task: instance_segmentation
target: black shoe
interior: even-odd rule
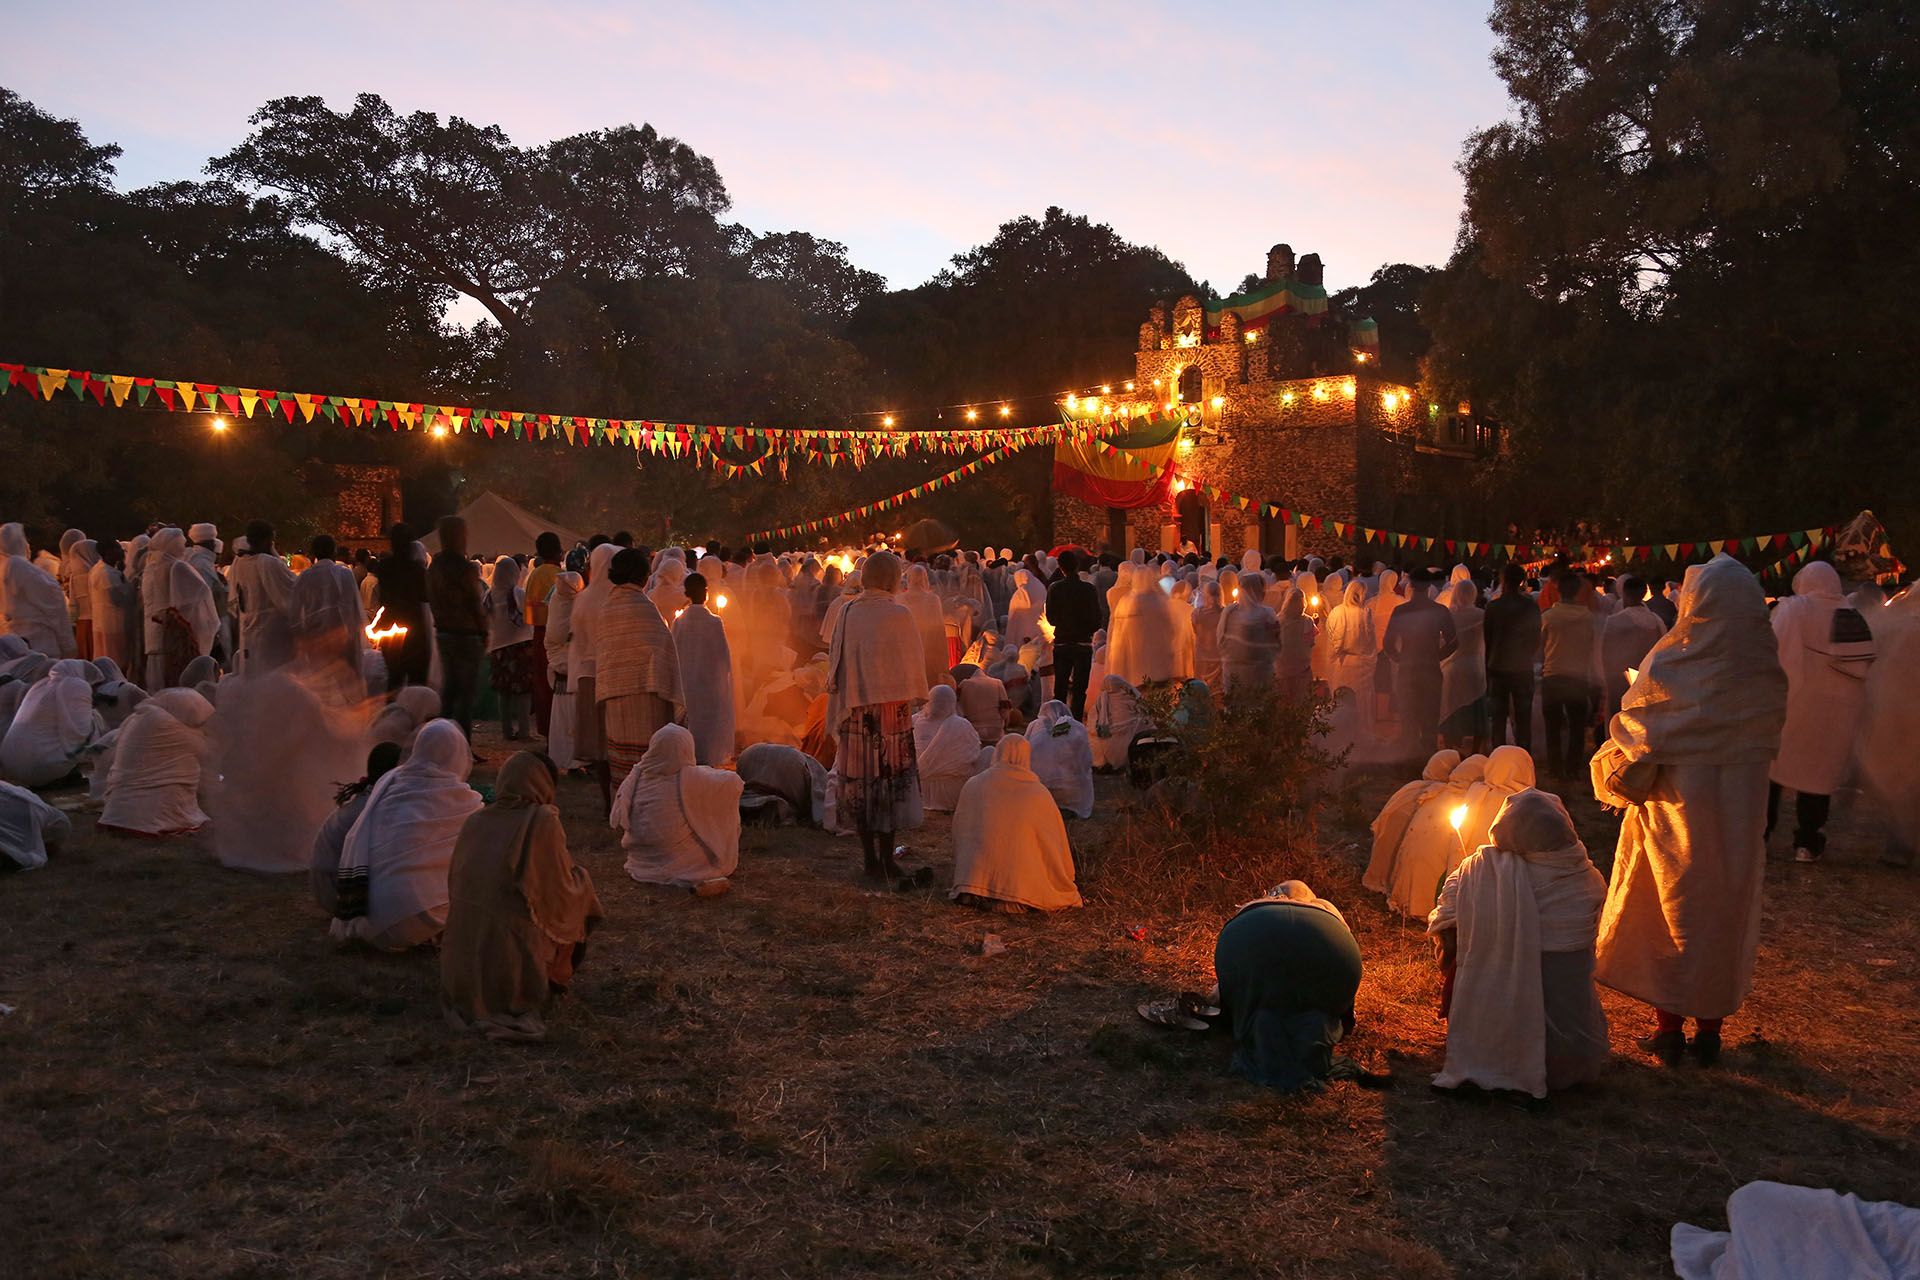
[[[1687,1047],[1686,1035],[1680,1030],[1658,1031],[1636,1043],[1639,1048],[1657,1059],[1665,1066],[1670,1068],[1679,1066]]]
[[[1697,1031],[1689,1047],[1699,1064],[1704,1067],[1713,1067],[1719,1064],[1722,1045],[1721,1034],[1717,1031]]]

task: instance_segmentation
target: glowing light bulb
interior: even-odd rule
[[[1318,609],[1321,605],[1321,596],[1315,595],[1310,598],[1309,603],[1310,608]]]
[[[430,434],[435,437],[445,437],[448,433],[448,428],[443,424],[437,423],[430,427]]]
[[[892,428],[895,424],[895,417],[891,414],[887,414],[883,416],[882,425],[887,428]]]
[[[1102,385],[1101,389],[1102,395],[1110,395],[1112,392],[1112,388],[1110,384],[1108,385]]]
[[[965,417],[969,422],[976,421],[979,415],[977,409],[969,408],[966,412]]]
[[[1244,333],[1244,339],[1248,344],[1257,340],[1257,331],[1249,330]]]
[[[728,603],[728,597],[724,594],[719,594],[715,596],[715,603],[718,608],[724,609]]]
[[[1096,398],[1089,398],[1085,403],[1085,407],[1088,412],[1094,412],[1098,410],[1100,401]]]
[[[1162,379],[1155,379],[1152,384],[1156,389],[1162,386]]]
[[[1210,401],[1211,407],[1217,410],[1223,407],[1225,403],[1225,397],[1216,395]]]
[[[1124,389],[1129,392],[1135,391],[1135,383],[1130,380],[1124,383]]]
[[[1356,384],[1354,379],[1348,378],[1343,381],[1343,389],[1347,397],[1352,398],[1356,393]]]
[[[211,421],[211,428],[216,432],[223,432],[228,429],[228,424],[225,418],[216,416]]]
[[[1010,416],[1011,411],[1010,406],[1002,404],[999,409],[999,413],[1002,418],[1006,418]]]
[[[1074,394],[1070,393],[1066,397],[1065,402],[1067,409],[1074,409],[1077,405],[1077,398]]]
[[[1283,404],[1292,404],[1295,399],[1295,394],[1292,390],[1288,390],[1282,393],[1281,399]]]
[[[1399,398],[1397,394],[1392,392],[1387,392],[1382,394],[1382,405],[1387,411],[1391,412],[1397,409],[1399,402]]]
[[[1366,363],[1369,357],[1368,353],[1364,352],[1354,352],[1354,358],[1357,363]]]
[[[1329,398],[1328,393],[1323,385],[1316,384],[1313,390],[1313,398],[1317,401],[1325,401]]]

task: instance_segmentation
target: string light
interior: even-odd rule
[[[1382,405],[1387,411],[1391,412],[1397,409],[1399,402],[1399,396],[1393,392],[1385,392],[1382,396]]]
[[[1112,393],[1112,389],[1111,385],[1102,385],[1100,389],[1103,395],[1109,395]]]
[[[1065,400],[1066,407],[1071,410],[1077,407],[1077,399],[1076,395],[1072,393],[1067,393]]]
[[[1355,361],[1362,364],[1366,363],[1369,358],[1369,353],[1362,351],[1353,352]]]
[[[1325,402],[1329,397],[1323,384],[1316,383],[1313,390],[1313,398],[1317,401]]]
[[[225,418],[216,416],[211,421],[211,429],[216,432],[225,432],[228,428],[228,424]]]
[[[892,428],[895,424],[895,417],[890,413],[883,416],[882,423],[883,427]]]
[[[999,413],[1002,418],[1008,418],[1011,414],[1011,407],[1003,403],[999,408]]]
[[[444,424],[436,423],[430,427],[430,434],[436,438],[445,437],[448,433],[448,429]]]
[[[1356,381],[1350,377],[1343,380],[1343,388],[1345,395],[1349,398],[1353,398],[1356,393]]]
[[[1211,407],[1216,410],[1221,409],[1225,403],[1225,396],[1216,395],[1210,401]]]
[[[1283,404],[1292,404],[1295,399],[1295,393],[1290,389],[1283,392],[1281,398]]]
[[[1130,380],[1124,383],[1124,387],[1127,392],[1133,392],[1135,388],[1135,383]]]
[[[1244,331],[1244,340],[1248,343],[1252,343],[1257,340],[1258,332],[1253,330]]]
[[[977,420],[979,415],[977,409],[971,407],[967,409],[965,416],[967,421],[972,422]]]

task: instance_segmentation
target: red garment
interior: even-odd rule
[[[533,645],[538,658],[531,689],[533,714],[537,731],[544,738],[550,736],[550,726],[553,691],[545,644],[546,626],[542,624],[533,627]]]

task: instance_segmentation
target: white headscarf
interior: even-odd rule
[[[502,555],[494,563],[491,582],[483,599],[483,607],[488,620],[487,651],[492,652],[531,640],[533,632],[527,618],[525,591],[520,585],[523,572],[519,563],[514,557]]]
[[[612,589],[608,574],[610,563],[621,548],[611,543],[603,543],[590,552],[588,582],[574,599],[571,617],[571,640],[569,645],[567,667],[571,681],[577,682],[597,676],[594,643],[594,632],[599,616]]]
[[[463,733],[449,720],[433,720],[421,730],[406,761],[379,780],[346,838],[339,866],[341,881],[365,880],[366,915],[333,921],[334,937],[374,939],[392,927],[420,914],[435,915],[443,922],[448,901],[447,876],[455,841],[467,817],[482,807],[481,797],[465,784],[471,768],[471,752]]]
[[[1085,726],[1073,718],[1065,702],[1054,700],[1044,704],[1035,720],[1026,730],[1033,769],[1062,810],[1084,819],[1091,816],[1094,804],[1093,763],[1090,740]]]

